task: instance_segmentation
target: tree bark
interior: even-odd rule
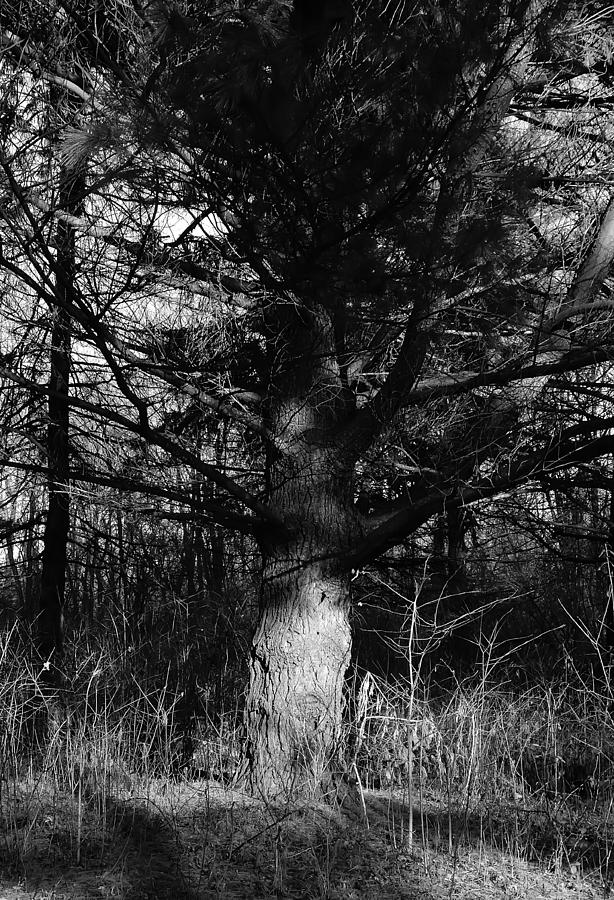
[[[66,308],[72,301],[76,266],[75,261],[74,228],[61,220],[57,224],[56,241],[57,250],[55,286],[59,305],[53,312],[51,339],[47,440],[48,466],[48,505],[43,537],[42,565],[37,626],[39,654],[47,663],[47,679],[53,686],[58,682],[63,648],[63,611],[66,581],[67,549],[70,526],[69,431],[69,388],[71,357],[71,320]],[[63,171],[58,203],[61,209],[73,212],[78,211],[83,191],[83,177]]]
[[[332,323],[322,307],[307,315],[296,315],[288,329],[295,337],[277,357],[279,364],[270,392],[269,425],[281,449],[270,455],[268,470],[268,500],[287,528],[261,538],[263,571],[259,621],[252,646],[250,687],[247,704],[247,756],[252,789],[267,796],[320,794],[327,788],[328,774],[335,765],[342,725],[344,678],[350,660],[351,638],[349,619],[350,576],[339,559],[356,533],[357,517],[354,506],[352,453],[335,439],[335,427],[348,412],[349,399],[336,361]]]
[[[606,547],[607,579],[607,597],[606,606],[603,618],[603,625],[601,642],[606,665],[611,667],[614,662],[614,548],[614,474],[611,480],[609,492],[609,517]]]
[[[52,331],[50,394],[48,408],[48,505],[43,538],[42,566],[38,621],[39,651],[44,660],[49,660],[53,655],[58,662],[63,650],[63,618],[62,611],[64,602],[68,540],[70,520],[69,501],[68,431],[69,425],[68,390],[70,367],[70,335],[69,324],[63,311],[57,310]]]
[[[318,561],[312,533],[305,529],[298,540],[285,548],[278,548],[265,559],[260,619],[252,647],[250,692],[248,707],[248,754],[252,783],[258,791],[270,796],[279,793],[289,795],[318,793],[322,790],[324,774],[334,767],[334,759],[338,750],[342,717],[344,676],[350,660],[351,638],[349,620],[349,578],[327,563]],[[333,502],[327,505],[331,524],[339,518]]]

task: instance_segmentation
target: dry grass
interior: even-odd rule
[[[351,812],[308,803],[272,808],[214,784],[151,782],[125,796],[109,797],[102,815],[98,803],[89,803],[80,809],[74,796],[30,783],[21,784],[3,814],[6,833],[0,897],[57,898],[119,897],[124,898],[277,898],[415,898],[594,897],[606,895],[599,873],[570,865],[562,853],[535,863],[513,852],[476,839],[460,822],[453,822],[451,852],[448,846],[447,808],[434,800],[426,803],[419,822],[429,833],[415,835],[412,847],[407,836],[408,809],[400,799],[372,791],[366,797],[369,829]]]
[[[589,898],[609,895],[611,850],[614,845],[612,770],[614,735],[610,699],[597,680],[584,684],[576,674],[558,686],[514,692],[493,686],[485,675],[434,699],[419,683],[391,685],[368,676],[358,683],[345,756],[356,786],[343,803],[263,804],[215,780],[196,780],[190,766],[177,773],[178,753],[172,725],[178,702],[169,689],[149,690],[137,681],[130,697],[117,687],[117,660],[100,655],[84,659],[61,703],[42,694],[38,672],[27,667],[14,634],[0,638],[0,900],[107,897],[128,898],[358,898]],[[202,723],[193,766],[230,779],[237,758],[238,719],[223,716]],[[49,728],[37,748],[36,718],[43,710]]]

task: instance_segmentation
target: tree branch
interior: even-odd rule
[[[285,528],[282,520],[265,504],[255,498],[244,488],[213,465],[203,462],[197,454],[191,452],[164,432],[144,426],[142,422],[135,422],[122,414],[111,410],[105,409],[99,405],[71,396],[69,400],[71,407],[87,412],[106,421],[115,423],[148,442],[166,450],[175,458],[184,462],[260,516],[263,522],[275,528]],[[46,396],[50,393],[48,389],[0,365],[0,376],[27,389],[40,396]]]
[[[614,452],[614,435],[607,434],[584,441],[561,443],[556,435],[551,442],[552,447],[545,447],[521,459],[504,473],[481,479],[473,484],[447,487],[434,486],[428,495],[413,503],[409,500],[405,507],[377,526],[361,540],[342,559],[347,568],[359,568],[379,554],[398,544],[434,515],[448,508],[466,506],[504,493],[545,473],[552,472]]]

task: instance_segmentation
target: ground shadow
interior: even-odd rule
[[[11,807],[9,823],[13,839],[12,863],[0,860],[0,894],[12,900],[49,896],[57,900],[90,900],[110,896],[119,900],[210,900],[228,897],[267,900],[271,898],[344,897],[377,900],[384,894],[399,900],[436,900],[430,885],[414,859],[396,852],[385,829],[367,828],[360,815],[349,815],[337,805],[310,803],[274,806],[212,784],[195,783],[165,790],[162,784],[139,798],[134,790],[119,797],[108,792],[92,790],[86,798],[69,791],[30,792],[22,807]]]
[[[171,825],[148,804],[93,795],[82,801],[77,819],[74,798],[63,795],[53,806],[45,804],[15,815],[6,823],[10,831],[2,867],[2,894],[20,886],[20,897],[49,895],[55,898],[72,898],[115,897],[127,900],[200,900],[207,896],[193,887],[182,869],[180,851]]]
[[[159,898],[177,900],[201,900],[203,894],[192,886],[181,865],[181,851],[175,832],[164,816],[155,812],[151,806],[124,800],[106,799],[106,813],[114,822],[114,840],[107,854],[107,865],[113,865],[114,860],[125,868],[128,878],[123,896],[126,900],[155,900]]]

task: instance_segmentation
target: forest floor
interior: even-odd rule
[[[40,781],[0,782],[0,900],[85,900],[96,897],[132,900],[208,900],[212,898],[324,898],[331,900],[425,900],[497,898],[563,899],[609,897],[608,862],[614,838],[604,824],[609,815],[587,805],[564,822],[553,817],[552,807],[454,812],[448,799],[424,796],[412,800],[394,792],[370,791],[338,808],[315,803],[273,807],[211,782],[147,782],[122,786],[83,785],[67,793],[51,787]]]

